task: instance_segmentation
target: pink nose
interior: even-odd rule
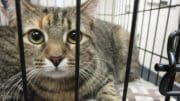
[[[63,57],[61,56],[50,56],[49,59],[54,65],[55,66],[57,67],[63,59]]]

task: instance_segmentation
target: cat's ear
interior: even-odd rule
[[[3,16],[5,16],[7,21],[7,25],[11,26],[15,26],[16,24],[16,11],[15,4],[15,0],[1,0],[1,4],[0,8],[2,13],[3,13]],[[20,0],[21,2],[22,13],[27,10],[34,10],[34,7],[31,5],[30,0]]]
[[[88,13],[86,14],[94,15],[95,12],[98,4],[99,0],[87,0],[86,2],[81,5],[81,12]]]

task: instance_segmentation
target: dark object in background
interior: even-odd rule
[[[177,31],[173,32],[169,35],[167,47],[167,51],[169,63],[168,65],[160,64],[156,64],[155,67],[156,71],[163,71],[167,73],[163,76],[163,77],[161,81],[159,86],[159,90],[162,95],[166,96],[166,100],[169,100],[170,98],[170,96],[180,96],[180,91],[176,91],[172,90],[173,88],[173,86],[175,78],[176,72],[180,72],[180,66],[178,65],[179,57],[180,53],[179,55],[180,47],[180,31]]]

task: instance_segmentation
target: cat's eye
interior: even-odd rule
[[[70,31],[67,36],[67,41],[70,43],[75,44],[76,42],[76,40],[77,34],[75,30],[71,31]],[[82,32],[80,32],[80,33],[79,37],[81,42],[82,39]]]
[[[45,38],[43,32],[37,29],[33,29],[29,30],[27,34],[28,34],[28,38],[31,43],[36,44],[42,44],[45,40]]]

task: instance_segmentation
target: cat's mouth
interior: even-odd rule
[[[54,70],[51,71],[45,72],[44,71],[43,76],[50,78],[57,79],[65,78],[72,77],[74,73],[70,71]]]

